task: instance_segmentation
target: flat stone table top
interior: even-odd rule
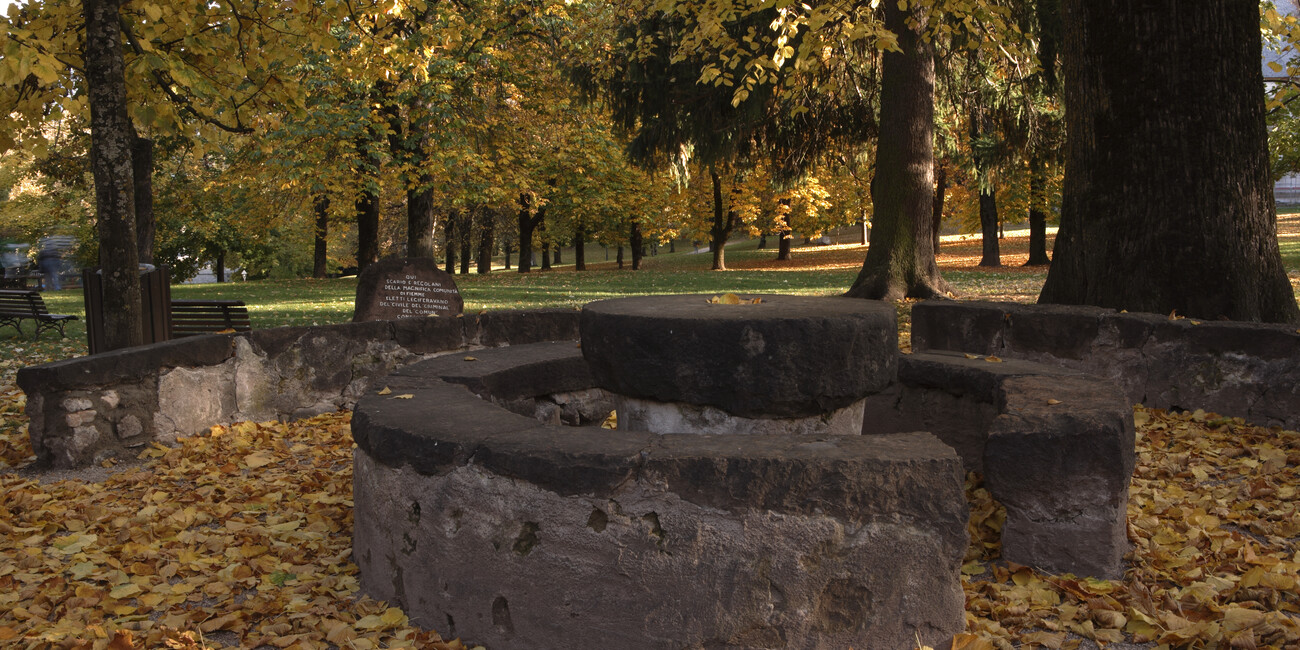
[[[583,308],[580,326],[582,351],[599,386],[619,394],[649,400],[712,406],[737,416],[752,418],[812,417],[832,412],[884,389],[895,381],[898,354],[895,310],[892,305],[876,301],[835,297],[741,296],[743,304],[710,304],[708,295],[677,295],[627,298],[593,302]]]

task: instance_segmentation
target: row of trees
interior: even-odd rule
[[[878,298],[942,296],[948,290],[933,261],[945,187],[962,178],[985,236],[985,264],[997,264],[998,196],[1014,196],[1034,232],[1034,262],[1046,262],[1044,230],[1063,176],[1062,233],[1044,299],[1247,319],[1294,320],[1297,312],[1277,256],[1266,183],[1234,195],[1242,169],[1267,171],[1258,60],[1260,15],[1252,5],[1172,11],[1170,21],[1148,21],[1131,6],[1081,7],[1081,0],[1001,0],[820,4],[645,0],[639,3],[467,0],[451,3],[318,0],[281,6],[245,0],[224,2],[83,0],[80,4],[33,1],[9,11],[0,74],[0,148],[21,151],[48,182],[86,188],[84,169],[93,172],[99,256],[123,320],[109,330],[131,331],[135,264],[165,251],[173,264],[235,250],[294,267],[307,257],[272,244],[288,232],[314,236],[313,271],[326,273],[329,233],[344,227],[358,267],[376,260],[382,249],[484,264],[496,250],[524,251],[592,240],[613,244],[679,236],[710,239],[720,269],[728,236],[746,229],[780,236],[871,219],[871,248],[849,295]],[[1241,278],[1210,301],[1176,285],[1188,277]],[[1185,70],[1212,60],[1214,94],[1179,86]],[[1287,39],[1294,24],[1265,7],[1265,25]],[[1204,31],[1221,20],[1235,27],[1234,40]],[[1207,160],[1203,145],[1212,142],[1234,156]],[[1137,51],[1149,57],[1149,70],[1125,60]],[[518,255],[518,270],[530,271],[530,255]],[[1190,125],[1221,140],[1180,131]]]

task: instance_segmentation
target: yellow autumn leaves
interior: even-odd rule
[[[968,486],[972,501],[972,547],[964,567],[969,631],[991,647],[1010,648],[1013,640],[1025,647],[1075,648],[1085,639],[1103,642],[1153,643],[1160,647],[1300,648],[1300,515],[1294,498],[1300,481],[1300,433],[1246,425],[1243,421],[1200,412],[1177,414],[1139,408],[1134,411],[1138,434],[1138,460],[1128,503],[1129,537],[1134,549],[1123,581],[1095,581],[1037,574],[1027,568],[989,563],[996,554],[996,533],[1004,515],[977,483]]]
[[[0,474],[0,647],[84,649],[267,647],[306,649],[333,646],[351,648],[412,647],[446,650],[464,647],[458,642],[445,642],[434,632],[413,628],[403,610],[359,596],[355,567],[351,562],[351,442],[348,413],[334,413],[294,423],[241,423],[181,441],[178,447],[151,446],[142,452],[143,463],[131,463],[102,483],[67,481],[42,483],[10,473]]]

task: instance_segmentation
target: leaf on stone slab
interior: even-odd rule
[[[392,389],[386,386],[383,389],[377,392],[378,395],[387,395],[392,393]]]
[[[464,361],[470,362],[477,361],[477,358],[472,356],[464,356]]]
[[[984,360],[991,363],[1001,363],[1003,360],[995,356],[987,356]]]
[[[394,399],[413,399],[413,394],[401,394],[400,395],[396,395],[392,398]]]
[[[1060,400],[1050,398],[1046,400],[1046,404],[1050,406],[1058,405],[1062,403]]]

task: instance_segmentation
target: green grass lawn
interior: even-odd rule
[[[775,249],[758,250],[756,240],[729,243],[726,258],[729,271],[710,271],[711,256],[708,252],[694,253],[679,245],[680,251],[644,257],[642,271],[631,272],[629,255],[626,270],[618,270],[613,262],[606,262],[599,247],[588,252],[588,271],[574,272],[571,250],[564,263],[549,271],[523,274],[498,268],[489,274],[454,275],[469,314],[486,310],[552,307],[578,307],[590,301],[632,295],[729,292],[810,295],[836,295],[846,290],[855,278],[866,250],[862,247],[796,247],[794,263],[775,265]],[[172,286],[173,299],[239,299],[247,302],[253,326],[259,329],[290,325],[318,325],[347,322],[352,318],[356,285],[355,278],[323,280],[297,279]],[[987,270],[940,261],[949,267],[942,273],[959,299],[1033,302],[1046,277],[1046,268],[1024,269],[1013,266]],[[83,320],[68,325],[66,340],[46,331],[38,341],[30,340],[31,324],[23,326],[28,337],[19,337],[10,326],[0,329],[0,367],[9,359],[64,358],[85,353],[85,328]],[[44,293],[49,310],[85,317],[80,289]],[[1293,278],[1300,277],[1300,236],[1281,237],[1282,258]],[[951,260],[967,254],[978,255],[978,240],[967,244],[945,244],[941,253]]]

